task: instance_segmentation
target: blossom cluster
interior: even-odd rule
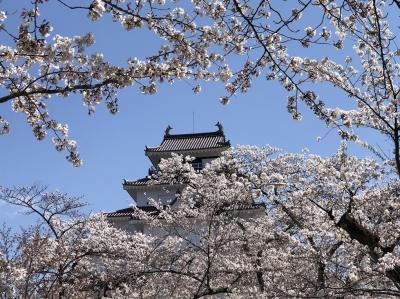
[[[57,1],[64,9],[82,9],[87,11],[88,18],[95,22],[108,15],[116,22],[120,23],[122,30],[147,30],[161,39],[161,46],[146,57],[138,58],[127,58],[127,66],[114,66],[100,53],[89,53],[87,49],[94,43],[95,37],[91,32],[80,36],[61,36],[39,12],[46,1],[34,0],[30,9],[22,10],[17,34],[13,34],[7,23],[8,12],[0,12],[1,29],[9,35],[10,41],[0,46],[1,66],[0,85],[3,91],[0,103],[11,101],[14,111],[24,114],[36,138],[41,140],[50,132],[54,137],[56,149],[66,150],[70,161],[75,165],[80,165],[81,161],[76,147],[64,130],[60,129],[63,125],[52,119],[47,108],[47,102],[51,96],[66,97],[79,92],[90,115],[101,102],[114,114],[119,110],[116,95],[118,90],[136,85],[143,94],[153,94],[158,92],[158,85],[163,82],[173,83],[177,80],[186,80],[193,85],[193,92],[198,93],[207,81],[221,81],[227,92],[219,98],[222,104],[228,104],[234,95],[247,92],[252,86],[254,78],[264,76],[268,80],[278,80],[289,93],[287,106],[294,119],[301,120],[301,101],[329,126],[337,128],[342,139],[363,143],[358,135],[358,128],[366,128],[374,130],[391,140],[397,140],[398,122],[398,80],[400,69],[397,59],[400,53],[396,45],[396,37],[392,14],[396,4],[373,0],[364,1],[350,0],[333,1],[323,0],[292,2],[282,5],[280,1],[262,1],[258,4],[248,0],[239,1],[218,0],[183,3],[176,1],[152,1],[88,0],[78,7],[70,1]],[[319,94],[313,86],[318,83],[327,83],[349,96],[351,109],[345,103],[330,107],[331,99]],[[10,129],[10,124],[0,117],[0,133],[7,133]],[[387,162],[398,164],[396,171],[400,172],[400,158],[397,154]],[[323,52],[331,58],[322,58],[315,52]]]
[[[195,171],[191,164],[192,158],[175,155],[160,162],[160,169],[152,178],[156,184],[179,184],[185,186],[174,205],[167,207],[149,198],[158,211],[156,215],[139,210],[124,219],[112,221],[105,213],[84,217],[80,211],[84,204],[78,199],[59,192],[49,193],[42,188],[0,188],[0,200],[23,208],[28,212],[37,214],[42,222],[16,235],[3,228],[0,234],[0,284],[8,284],[2,295],[12,292],[14,297],[35,293],[39,298],[45,294],[67,294],[70,298],[86,296],[110,296],[114,298],[197,297],[216,295],[236,298],[369,296],[373,297],[398,296],[400,240],[400,207],[398,201],[400,186],[398,178],[385,167],[368,158],[363,159],[349,156],[344,144],[333,157],[324,157],[308,154],[288,154],[271,147],[260,148],[244,146],[225,153],[200,171]],[[127,231],[117,228],[119,220],[126,229],[133,224],[144,229]]]

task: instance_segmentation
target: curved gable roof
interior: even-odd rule
[[[220,148],[230,148],[230,143],[228,139],[227,141],[223,132],[224,131],[218,131],[214,132],[197,133],[189,134],[178,134],[172,135],[168,134],[164,135],[162,143],[157,147],[146,147],[145,152],[172,152],[177,151],[177,152],[189,150],[217,149]]]

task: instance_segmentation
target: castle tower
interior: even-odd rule
[[[168,126],[165,131],[163,139],[160,145],[156,147],[145,147],[145,154],[151,162],[152,166],[149,170],[148,176],[135,180],[123,180],[123,189],[127,191],[136,204],[136,206],[120,210],[107,214],[107,218],[115,223],[120,222],[129,222],[135,209],[139,209],[148,213],[157,214],[157,209],[149,203],[149,197],[159,202],[164,206],[169,206],[173,209],[177,201],[176,195],[185,187],[182,185],[150,184],[150,176],[158,170],[161,159],[171,157],[172,153],[181,154],[185,156],[190,156],[196,158],[191,162],[195,170],[201,170],[208,163],[221,156],[222,152],[229,149],[231,145],[225,136],[222,125],[218,121],[217,125],[218,131],[186,134],[171,134],[172,127]]]

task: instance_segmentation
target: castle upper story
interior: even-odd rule
[[[180,154],[193,157],[192,165],[195,170],[201,170],[208,163],[221,156],[222,152],[229,149],[231,146],[229,140],[226,139],[222,126],[219,122],[216,124],[218,131],[184,134],[171,134],[172,127],[168,126],[165,131],[163,139],[158,147],[145,147],[145,154],[151,162],[152,166],[149,170],[147,176],[143,178],[135,180],[123,180],[123,187],[129,194],[135,202],[137,207],[141,208],[145,208],[149,206],[149,197],[159,201],[164,205],[174,205],[176,198],[176,193],[180,191],[183,186],[173,185],[150,184],[150,176],[158,171],[158,166],[161,160],[171,157],[173,153]]]
[[[134,201],[134,205],[128,208],[118,210],[114,212],[106,213],[107,219],[113,223],[116,227],[133,232],[137,231],[154,233],[151,229],[147,227],[146,223],[135,216],[135,212],[139,210],[146,213],[151,216],[158,217],[160,210],[152,204],[152,200],[157,201],[164,208],[179,209],[179,195],[185,186],[180,184],[167,184],[155,183],[151,180],[151,176],[158,171],[161,159],[171,157],[172,153],[181,154],[185,156],[190,156],[194,158],[191,163],[194,169],[199,171],[213,160],[221,156],[224,151],[228,150],[231,146],[230,141],[226,139],[222,125],[218,122],[216,131],[208,132],[184,134],[171,134],[172,127],[168,126],[165,131],[163,138],[159,146],[153,147],[145,146],[145,154],[151,162],[152,165],[145,177],[134,180],[123,179],[123,189],[127,191]],[[262,205],[253,202],[231,208],[238,211],[246,217],[247,213],[263,213]]]
[[[160,145],[156,147],[145,147],[145,154],[150,160],[156,169],[161,159],[171,157],[172,153],[187,155],[196,158],[194,164],[195,168],[200,168],[210,161],[212,159],[220,156],[222,152],[230,148],[230,142],[225,137],[222,125],[218,122],[216,125],[219,129],[213,132],[209,132],[185,134],[169,134],[172,129],[169,125],[164,133],[164,137]]]

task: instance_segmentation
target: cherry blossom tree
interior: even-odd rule
[[[72,197],[60,192],[47,192],[45,187],[35,186],[25,188],[0,188],[0,200],[7,203],[23,209],[26,214],[32,214],[36,216],[37,222],[18,232],[4,226],[0,229],[0,294],[2,298],[76,298],[100,296],[111,286],[112,278],[116,276],[117,270],[122,263],[118,264],[118,260],[130,261],[131,266],[136,266],[142,261],[141,257],[148,253],[145,246],[151,242],[151,237],[145,238],[141,235],[131,236],[110,226],[103,216],[99,215],[85,216],[81,210],[85,205],[80,198]],[[113,276],[107,272],[109,267]]]
[[[116,229],[99,214],[84,219],[76,210],[83,206],[79,200],[60,193],[47,193],[38,187],[2,189],[1,199],[38,215],[41,221],[18,234],[2,228],[0,235],[1,263],[0,278],[4,296],[69,297],[80,297],[92,294],[111,296],[115,298],[135,298],[228,296],[233,298],[264,297],[350,297],[361,296],[382,297],[399,296],[400,217],[398,204],[399,186],[397,175],[370,158],[349,157],[344,144],[335,156],[326,158],[309,154],[287,154],[272,148],[243,147],[227,152],[201,171],[194,170],[190,164],[191,158],[176,155],[160,163],[160,171],[152,178],[158,183],[178,183],[186,185],[178,199],[176,207],[164,208],[157,202],[152,203],[160,210],[157,215],[138,212],[134,217],[149,228],[147,234],[137,232],[132,234]]]
[[[7,22],[8,12],[4,11],[0,14],[1,29],[9,38],[1,47],[1,104],[11,104],[13,110],[24,114],[36,137],[41,141],[49,131],[53,136],[53,142],[57,150],[69,152],[68,159],[77,167],[81,162],[75,141],[68,139],[68,125],[60,123],[49,115],[47,104],[50,97],[66,97],[79,92],[89,112],[93,112],[98,104],[105,103],[112,114],[118,111],[116,96],[119,89],[136,85],[143,93],[150,94],[157,92],[157,85],[164,81],[189,80],[195,92],[199,92],[204,82],[209,80],[220,81],[225,85],[226,93],[219,99],[226,105],[232,97],[251,88],[255,77],[263,76],[268,80],[278,80],[289,93],[287,106],[294,119],[301,119],[301,102],[329,126],[335,127],[344,139],[354,141],[368,148],[385,161],[394,164],[399,172],[400,164],[397,105],[398,89],[397,85],[398,69],[397,57],[400,52],[396,45],[397,1],[317,0],[299,0],[284,4],[280,1],[254,1],[223,0],[182,2],[176,1],[140,1],[96,0],[77,3],[67,0],[57,0],[57,4],[72,12],[83,9],[94,22],[106,15],[111,15],[113,21],[121,23],[123,30],[145,30],[161,39],[162,46],[147,57],[128,59],[125,67],[112,65],[99,53],[91,53],[87,50],[96,40],[92,33],[71,37],[59,35],[46,18],[40,14],[42,7],[47,4],[45,0],[34,0],[21,12],[19,28],[10,28]],[[366,128],[387,138],[393,146],[394,154],[371,147],[369,141],[358,137],[358,128]],[[341,91],[345,100],[338,101],[318,92],[316,83]],[[6,134],[11,126],[4,118],[0,118],[1,132]],[[320,56],[321,52],[329,57]]]
[[[294,119],[301,119],[301,110],[307,107],[328,126],[336,128],[345,142],[355,142],[370,150],[374,158],[360,158],[349,156],[344,143],[335,156],[326,158],[308,154],[286,154],[271,148],[242,147],[227,153],[200,172],[193,171],[186,157],[175,156],[162,162],[154,180],[170,183],[181,182],[187,186],[179,197],[179,206],[175,209],[159,209],[158,218],[137,212],[137,217],[156,230],[157,234],[127,234],[110,226],[101,215],[85,218],[75,212],[82,207],[78,200],[62,194],[49,194],[39,189],[1,189],[1,199],[38,215],[42,222],[16,235],[5,227],[0,234],[0,283],[4,296],[81,296],[85,292],[102,291],[117,298],[136,297],[184,297],[229,296],[233,298],[263,297],[381,297],[400,296],[400,259],[399,186],[400,166],[398,60],[400,53],[396,40],[399,1],[355,0],[302,0],[281,5],[282,1],[193,1],[189,3],[154,1],[93,0],[76,4],[66,0],[56,2],[69,10],[86,10],[89,18],[95,21],[108,14],[126,30],[149,30],[164,42],[150,57],[129,59],[126,67],[115,66],[105,60],[101,54],[88,54],[87,48],[95,42],[92,33],[76,37],[64,37],[53,33],[53,27],[38,13],[46,1],[33,0],[32,7],[23,11],[17,33],[7,27],[7,12],[0,13],[1,28],[10,38],[8,44],[1,46],[1,104],[11,103],[13,110],[24,114],[36,137],[41,140],[50,131],[57,150],[68,150],[70,160],[75,166],[81,163],[75,142],[68,139],[68,127],[52,119],[45,106],[50,96],[66,96],[79,92],[90,113],[98,104],[105,103],[112,113],[117,112],[116,94],[119,89],[136,84],[143,93],[154,94],[159,83],[190,79],[197,93],[207,80],[222,81],[227,92],[220,99],[224,105],[239,93],[249,91],[256,76],[279,81],[288,92],[287,106]],[[341,92],[343,99],[331,99],[317,89],[320,84]],[[375,132],[388,141],[388,148],[380,149],[370,144]],[[1,132],[6,134],[11,126],[0,117]],[[254,209],[255,202],[263,203],[266,210]]]
[[[157,215],[137,211],[136,221],[144,221],[150,233],[146,235],[134,234],[141,243],[141,252],[147,252],[141,260],[127,252],[125,257],[105,259],[101,262],[108,265],[107,276],[98,269],[95,276],[103,277],[110,289],[109,293],[118,298],[142,297],[147,298],[167,297],[176,298],[186,297],[199,298],[210,296],[223,296],[235,298],[264,297],[384,297],[399,296],[399,256],[400,241],[398,203],[399,186],[396,175],[369,158],[362,159],[349,156],[344,144],[334,157],[325,158],[309,154],[286,154],[272,148],[241,147],[232,152],[228,152],[201,171],[195,171],[190,164],[191,158],[176,155],[160,163],[160,170],[153,178],[156,183],[177,183],[187,185],[179,196],[177,207],[165,208],[154,200],[152,204],[160,210]]]
[[[399,257],[400,241],[398,204],[399,184],[396,177],[370,158],[360,159],[348,155],[344,144],[334,157],[326,158],[308,154],[285,154],[271,148],[242,147],[233,152],[228,152],[200,172],[193,170],[185,157],[178,156],[160,163],[160,172],[156,176],[156,182],[183,183],[188,185],[179,197],[179,205],[176,209],[162,210],[159,218],[145,217],[150,225],[166,231],[164,235],[158,231],[159,236],[174,236],[186,245],[165,254],[156,267],[174,278],[172,284],[166,276],[160,281],[153,281],[152,285],[163,285],[158,291],[167,290],[166,296],[200,297],[220,293],[236,298],[269,296],[288,297],[384,296],[399,296]],[[246,209],[256,202],[265,204],[265,213],[245,214]],[[185,279],[183,288],[179,294],[181,279]]]

